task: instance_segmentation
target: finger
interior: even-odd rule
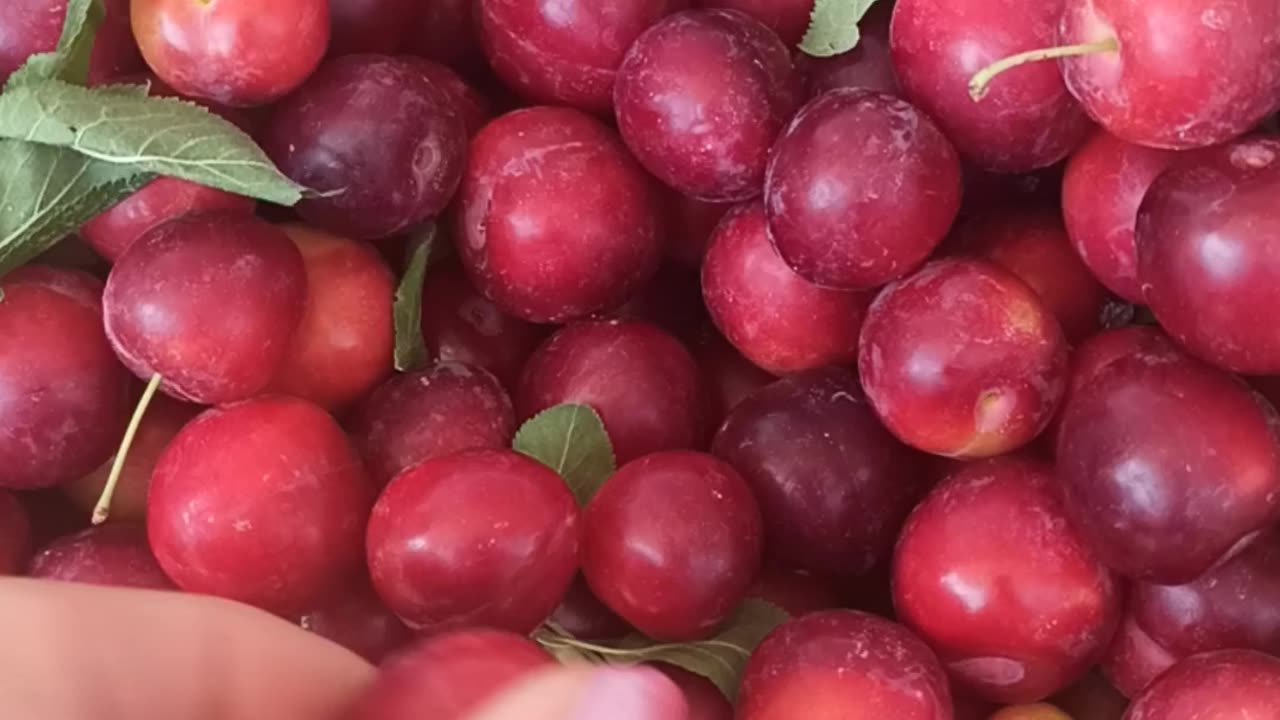
[[[535,675],[505,692],[468,720],[686,720],[688,710],[681,691],[661,673],[649,667],[583,667],[555,668]]]
[[[374,669],[352,653],[254,608],[209,597],[28,580],[0,579],[0,718],[38,718],[42,720],[310,720],[337,720],[372,680]]]

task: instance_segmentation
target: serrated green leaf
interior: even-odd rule
[[[821,57],[828,57],[841,54],[854,48],[860,40],[858,24],[876,0],[815,0],[814,7],[811,13],[809,27],[799,46],[802,51],[812,56]]]
[[[616,461],[611,442],[600,417],[592,407],[579,404],[561,404],[545,410],[526,421],[518,431],[513,442],[514,449],[539,461],[554,470],[563,478],[580,505],[585,505],[616,469]]]
[[[544,626],[532,636],[543,648],[563,662],[578,661],[599,664],[629,665],[658,662],[671,664],[707,678],[731,700],[735,699],[744,669],[751,654],[767,634],[790,617],[786,612],[767,602],[755,598],[743,602],[717,635],[707,640],[687,643],[653,643],[639,636],[633,636],[608,644],[587,643],[568,636],[559,628]]]
[[[427,351],[421,325],[422,313],[422,297],[425,274],[434,248],[437,229],[434,222],[429,222],[417,231],[410,239],[410,252],[404,273],[397,289],[393,308],[395,339],[394,360],[395,368],[400,371],[410,371],[423,366],[427,359]]]
[[[115,205],[152,179],[152,175],[128,166],[101,163],[66,149],[5,140],[0,142],[0,276],[27,262],[51,247],[101,212]]]
[[[23,65],[11,75],[7,83],[8,88],[45,79],[59,79],[80,85],[85,84],[87,80],[94,37],[106,14],[102,0],[69,0],[60,39],[54,52],[40,53],[29,57]]]
[[[294,205],[306,190],[283,175],[248,135],[232,124],[195,104],[171,98],[140,97],[136,87],[105,87],[89,89],[54,80],[44,80],[9,88],[0,97],[0,137],[68,148],[106,163],[133,166],[139,170],[177,177],[219,189],[284,205]]]

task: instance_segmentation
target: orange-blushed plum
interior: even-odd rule
[[[1150,684],[1133,702],[1125,714],[1125,720],[1234,720],[1253,717],[1262,718],[1273,717],[1280,713],[1280,659],[1260,652],[1248,650],[1226,650],[1196,655],[1180,661]]]
[[[32,559],[27,574],[36,578],[103,585],[168,590],[176,588],[161,568],[150,547],[145,526],[133,523],[114,522],[104,525],[95,526],[56,540],[39,550]]]

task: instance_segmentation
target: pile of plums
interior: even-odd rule
[[[1280,140],[1267,126],[1280,104],[1280,3],[1265,0],[881,0],[864,21],[856,49],[823,59],[798,51],[813,0],[112,0],[93,49],[92,83],[149,81],[152,94],[187,97],[243,127],[291,179],[318,191],[294,208],[273,207],[169,177],[156,180],[85,226],[71,244],[0,279],[0,573],[202,593],[250,603],[345,645],[385,668],[351,720],[455,719],[552,657],[528,636],[543,627],[599,643],[638,633],[660,643],[712,637],[747,597],[767,600],[791,613],[752,653],[733,704],[697,673],[664,667],[688,695],[692,720],[890,719],[903,720],[1175,720],[1280,717],[1280,373]],[[510,448],[520,423],[564,402],[590,405],[605,425],[619,468],[581,508],[556,471]],[[430,221],[440,230],[421,303],[429,366],[394,372],[393,298],[410,238]],[[67,0],[0,2],[0,78],[56,42]],[[88,523],[144,383],[161,390],[141,419],[105,524]]]

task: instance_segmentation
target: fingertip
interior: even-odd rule
[[[680,689],[659,671],[643,666],[626,667],[614,666],[575,666],[556,668],[538,673],[505,692],[468,720],[688,720],[687,704]]]

